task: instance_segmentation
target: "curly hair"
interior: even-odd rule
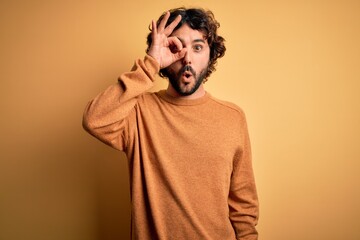
[[[226,49],[224,42],[225,42],[225,39],[217,34],[217,30],[221,25],[215,20],[214,15],[210,10],[205,10],[201,8],[186,8],[182,7],[169,10],[170,16],[167,22],[166,26],[170,24],[178,15],[181,15],[181,22],[175,27],[174,31],[180,28],[184,24],[188,24],[188,26],[203,33],[208,43],[210,50],[210,55],[209,64],[207,72],[204,77],[204,83],[214,70],[217,63],[217,59],[223,57],[225,53]],[[147,35],[147,44],[148,46],[146,52],[148,52],[152,43],[151,32]],[[168,77],[167,73],[166,69],[161,69],[159,75],[162,77]],[[165,15],[164,12],[157,21],[157,27]],[[149,28],[150,32],[151,30],[150,26]]]

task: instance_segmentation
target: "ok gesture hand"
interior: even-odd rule
[[[152,42],[148,52],[148,55],[152,56],[160,65],[160,69],[165,68],[177,61],[185,56],[186,52],[186,48],[183,48],[181,41],[176,37],[170,36],[174,29],[178,24],[182,20],[180,15],[175,18],[173,22],[171,22],[166,28],[165,26],[170,16],[168,11],[163,18],[158,26],[156,26],[156,23],[153,19],[152,24],[152,33],[151,31]]]

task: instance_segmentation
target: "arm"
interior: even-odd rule
[[[234,157],[234,164],[229,195],[229,203],[230,219],[235,230],[236,236],[238,240],[258,240],[258,234],[255,228],[256,227],[259,215],[259,207],[253,171],[252,167],[250,142],[246,123],[245,116],[243,116],[243,121],[241,147]]]
[[[153,84],[155,74],[159,72],[160,68],[164,68],[184,57],[186,52],[179,39],[170,36],[174,29],[182,19],[180,15],[166,27],[166,24],[170,14],[168,11],[157,27],[154,21],[152,23],[152,31],[151,35],[153,40],[147,55],[144,60],[137,60],[131,72],[123,73],[119,79],[118,83],[109,87],[103,92],[96,96],[93,100],[88,103],[83,116],[83,125],[84,129],[97,138],[107,144],[117,149],[122,150],[126,147],[126,140],[124,136],[124,131],[126,128],[126,119],[134,108],[137,101],[137,97],[149,89]]]
[[[143,93],[153,86],[154,76],[159,70],[159,65],[154,59],[147,55],[143,60],[137,60],[131,72],[128,72],[121,75],[117,83],[108,87],[106,90],[99,94],[92,100],[88,104],[85,109],[83,117],[83,128],[95,137],[107,144],[117,149],[122,150],[124,149],[124,142],[122,138],[122,134],[125,128],[125,120],[136,104],[136,97]]]

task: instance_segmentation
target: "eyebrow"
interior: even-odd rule
[[[191,42],[193,43],[200,42],[205,43],[205,40],[203,39],[196,39]],[[184,45],[184,40],[182,38],[178,37],[177,37],[183,45]]]

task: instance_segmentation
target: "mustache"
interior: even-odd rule
[[[196,76],[196,72],[195,71],[190,65],[187,65],[183,67],[180,71],[180,75],[181,75],[185,72],[187,71],[192,72],[190,73],[194,76]]]

